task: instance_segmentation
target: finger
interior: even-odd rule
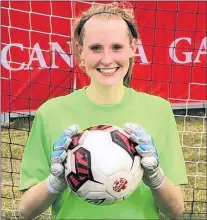
[[[136,132],[138,131],[134,132],[130,135],[132,140],[136,141],[137,144],[141,144],[144,145],[149,144],[153,144],[153,141],[151,136],[146,133],[142,131],[140,131]]]
[[[62,135],[59,140],[56,141],[53,146],[53,150],[55,151],[59,150],[63,150],[67,151],[68,148],[72,140],[72,139],[64,135]]]
[[[62,164],[58,163],[53,163],[51,166],[51,172],[54,176],[59,177],[63,176],[64,172],[64,166]]]
[[[71,138],[75,135],[79,133],[79,129],[78,125],[74,124],[72,125],[66,129],[64,130],[63,134],[70,138]]]
[[[125,132],[127,132],[129,134],[141,131],[146,132],[144,128],[141,126],[137,124],[133,123],[126,123],[125,125],[124,123],[124,128],[123,128]]]
[[[129,139],[130,137],[130,141],[131,140],[137,144],[139,144],[139,137],[133,133],[131,133]]]
[[[155,157],[144,157],[143,159],[142,157],[141,163],[144,168],[148,170],[153,170],[157,168],[159,164],[159,163],[156,159]]]
[[[58,151],[54,151],[51,156],[51,160],[52,164],[55,163],[63,163],[65,160],[67,155],[66,151],[62,150],[56,150]]]
[[[130,139],[134,142],[140,145],[140,144],[145,145],[153,143],[149,140],[148,141],[148,137],[146,136],[140,136],[134,133],[133,132],[130,136]]]
[[[152,145],[137,145],[135,148],[138,154],[142,157],[152,157],[150,156],[155,157],[156,155],[156,150],[154,146]]]
[[[137,125],[133,123],[128,123],[124,124],[123,130],[129,134],[130,134],[136,129]]]

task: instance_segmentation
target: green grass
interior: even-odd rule
[[[183,217],[183,219],[205,219],[206,205],[207,200],[206,197],[206,118],[180,117],[176,117],[175,116],[183,149],[184,157],[186,161],[187,172],[189,181],[188,185],[182,186],[185,200],[185,207],[186,213]],[[29,134],[27,126],[22,126],[27,128],[22,130],[10,129],[3,129],[1,138],[2,142],[2,215],[2,219],[15,219],[16,212],[14,211],[18,209],[20,194],[18,190],[19,174],[22,156],[27,139]],[[39,216],[38,219],[49,219],[49,209],[46,215]],[[166,218],[162,217],[160,218],[164,219]]]

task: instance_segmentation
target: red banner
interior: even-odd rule
[[[76,16],[82,11],[90,7],[92,3],[76,2],[59,2],[55,1],[41,2],[26,2],[6,1],[1,3],[1,30],[2,34],[1,53],[2,112],[9,112],[35,110],[44,102],[50,98],[70,93],[75,88],[80,88],[88,84],[89,80],[86,74],[82,73],[75,65],[70,44],[71,28],[71,23]],[[157,95],[176,103],[190,102],[203,103],[206,99],[206,59],[207,49],[206,26],[206,9],[207,3],[198,1],[196,2],[142,2],[134,1],[130,3],[134,9],[141,39],[137,47],[136,64],[133,71],[132,86],[136,90]]]

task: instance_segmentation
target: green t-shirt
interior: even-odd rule
[[[163,170],[166,177],[175,184],[183,184],[187,183],[187,179],[185,165],[176,125],[170,104],[165,100],[159,97],[137,92],[130,88],[126,88],[126,93],[122,100],[118,103],[111,105],[102,105],[92,102],[86,95],[84,88],[65,96],[55,98],[46,102],[37,110],[30,136],[27,143],[23,157],[20,178],[19,190],[25,190],[47,178],[50,172],[50,156],[52,152],[53,143],[58,139],[63,131],[72,124],[78,124],[81,130],[85,129],[94,125],[105,124],[115,125],[121,127],[128,122],[133,122],[139,124],[145,128],[149,134],[153,136],[160,158],[160,165]],[[52,206],[52,211],[53,219],[158,219],[158,211],[153,201],[153,197],[150,189],[141,180],[141,184],[129,198],[116,204],[108,206],[101,206],[90,204],[84,201],[68,189],[64,192],[59,194]]]

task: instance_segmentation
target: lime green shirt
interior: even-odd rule
[[[126,93],[122,100],[118,103],[111,105],[101,105],[93,102],[86,96],[85,87],[68,95],[52,99],[46,102],[37,110],[30,136],[26,145],[22,163],[19,190],[25,190],[47,178],[50,172],[50,156],[52,152],[53,143],[58,139],[63,131],[72,124],[78,124],[81,130],[85,129],[94,125],[105,124],[115,125],[121,127],[128,122],[134,122],[144,127],[149,134],[153,136],[160,158],[160,165],[163,170],[166,177],[175,184],[183,184],[187,183],[186,169],[183,156],[176,125],[171,108],[170,103],[159,97],[137,92],[130,88],[126,88]],[[150,189],[142,182],[132,195],[127,199],[116,204],[108,206],[100,206],[87,203],[73,193],[69,188],[64,192],[59,194],[52,206],[52,211],[53,219],[158,219],[159,213],[153,201],[153,197]]]

